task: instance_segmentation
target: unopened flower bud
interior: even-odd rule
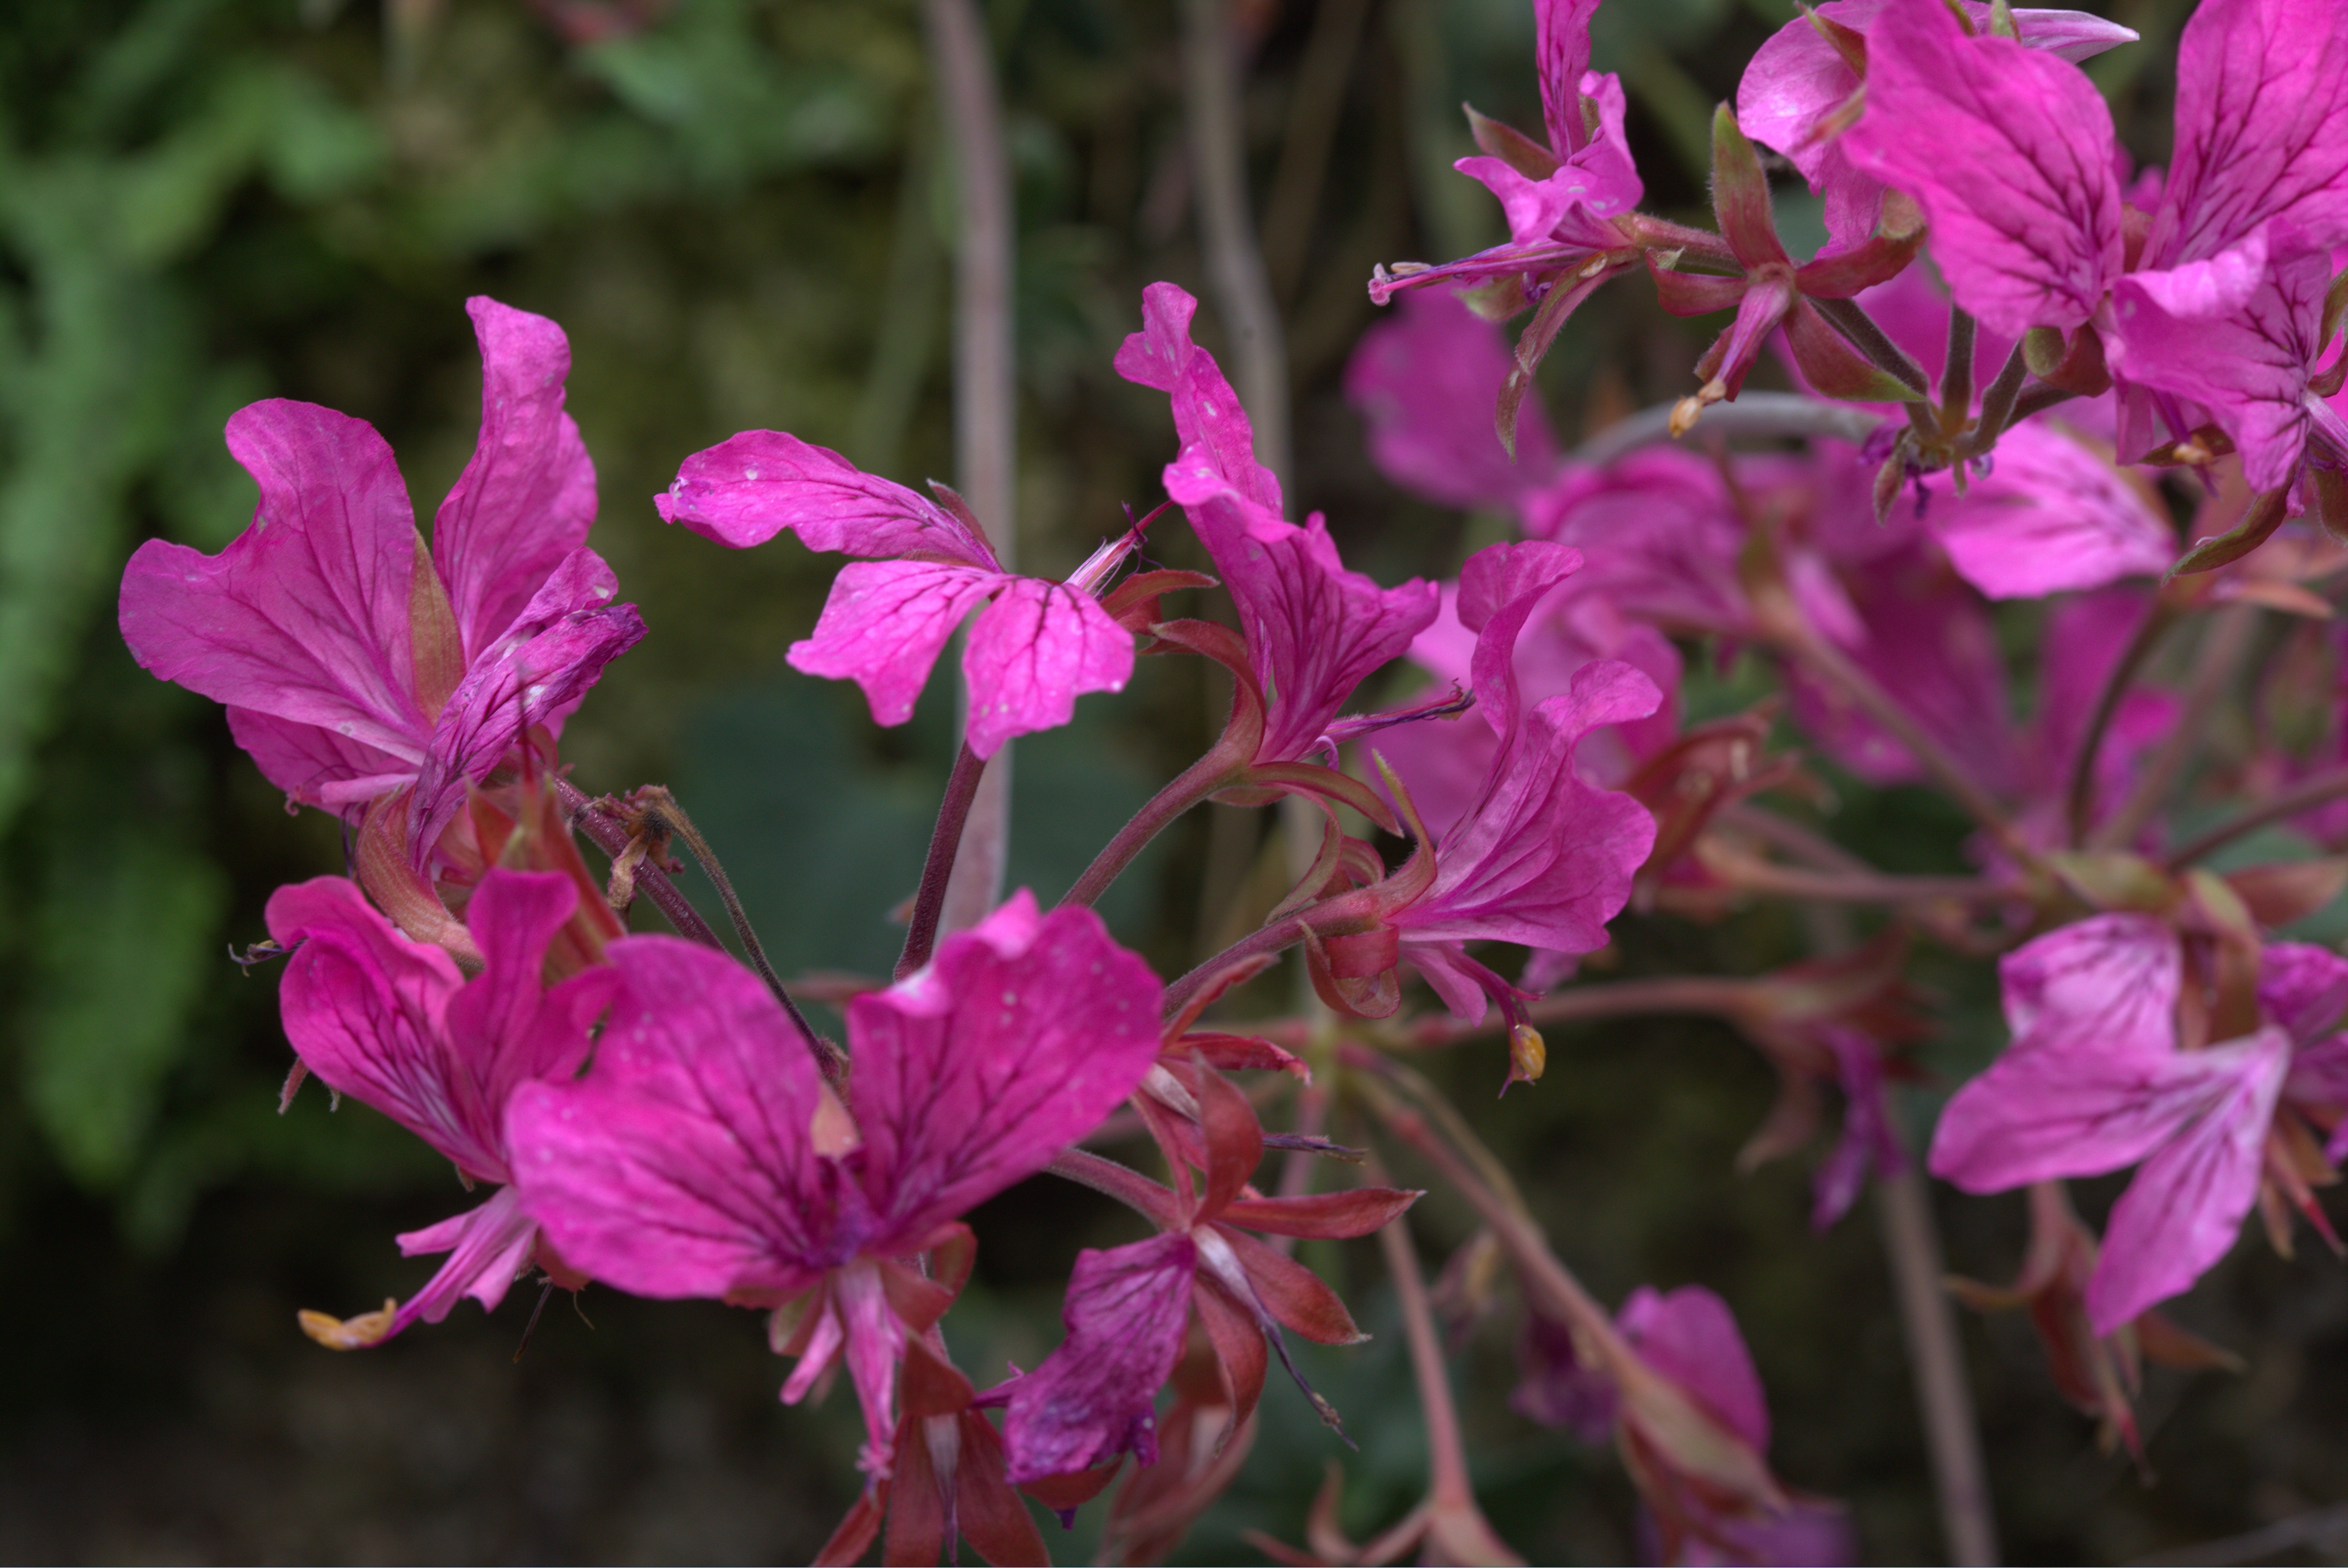
[[[1519,1022],[1511,1026],[1509,1033],[1510,1067],[1506,1087],[1519,1082],[1536,1082],[1542,1077],[1546,1065],[1546,1047],[1542,1035],[1529,1024]]]

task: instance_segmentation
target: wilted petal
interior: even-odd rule
[[[848,1007],[853,1058],[852,1109],[864,1141],[862,1181],[880,1230],[870,1243],[877,1251],[902,1250],[941,1223],[1047,1165],[1061,1148],[1087,1132],[1138,1086],[1157,1057],[1161,985],[1141,959],[1117,945],[1091,910],[1066,905],[1039,919],[1032,897],[1024,888],[976,927],[945,938],[930,965],[897,986],[855,997]]]
[[[1229,489],[1184,490],[1169,469],[1168,489],[1184,505],[1234,603],[1269,707],[1266,731],[1256,759],[1266,762],[1301,758],[1314,753],[1330,722],[1363,679],[1404,652],[1436,615],[1439,596],[1435,585],[1416,579],[1390,591],[1344,567],[1318,514],[1303,529],[1285,522]]]
[[[1067,1336],[1035,1370],[1013,1383],[1004,1429],[1012,1482],[1021,1483],[1100,1465],[1131,1449],[1144,1466],[1158,1460],[1152,1403],[1182,1351],[1198,1248],[1188,1234],[1178,1233],[1105,1251],[1081,1251],[1072,1272],[1063,1311]]]
[[[737,549],[762,543],[788,529],[811,550],[871,558],[917,556],[999,573],[1000,565],[987,542],[946,509],[902,486],[864,472],[836,452],[779,431],[745,431],[685,460],[668,491],[654,499],[662,518]]]
[[[305,1067],[331,1088],[375,1107],[477,1177],[504,1181],[506,1170],[494,1118],[486,1120],[453,1089],[454,1068],[447,1048],[446,1012],[462,983],[454,962],[441,947],[408,940],[366,902],[355,883],[330,876],[281,888],[272,896],[265,913],[272,937],[293,951],[281,985],[281,1006],[287,1037]]]
[[[1494,433],[1491,407],[1511,369],[1512,355],[1498,326],[1479,317],[1447,289],[1421,287],[1405,294],[1395,315],[1365,332],[1344,371],[1344,395],[1366,424],[1371,460],[1396,485],[1447,507],[1507,506],[1522,490],[1545,480],[1556,459],[1547,418],[1537,400],[1529,398],[1519,419],[1517,457],[1513,463]]]
[[[1579,779],[1571,761],[1574,748],[1591,728],[1651,714],[1662,698],[1651,679],[1631,666],[1609,661],[1591,665],[1577,674],[1568,693],[1535,706],[1504,745],[1483,797],[1438,847],[1437,876],[1425,895],[1395,918],[1407,944],[1493,938],[1559,952],[1585,953],[1606,944],[1605,925],[1627,903],[1632,874],[1653,847],[1654,820],[1629,796],[1593,788]]]
[[[2258,1193],[2267,1134],[2289,1066],[2291,1042],[2282,1029],[2268,1028],[2242,1040],[2178,1056],[2168,1095],[2183,1103],[2176,1133],[2144,1166],[2111,1211],[2097,1265],[2086,1290],[2086,1312],[2098,1335],[2113,1334],[2156,1303],[2184,1291],[2230,1248]]]
[[[2348,24],[2335,0],[2203,0],[2184,27],[2178,52],[2175,151],[2145,251],[2147,266],[2167,267],[2215,255],[2272,222],[2289,225],[2307,247],[2322,249],[2348,241]]]
[[[2102,586],[2128,576],[2158,575],[2176,559],[2177,548],[2171,524],[2150,499],[2105,456],[2057,426],[2032,422],[2009,430],[1998,440],[1993,471],[1972,481],[1963,496],[1935,487],[1925,520],[1961,576],[1993,599],[2028,598]]]
[[[2015,336],[2033,326],[2073,327],[2088,320],[2122,263],[2120,198],[2113,169],[2115,140],[2109,112],[2094,86],[2071,64],[2001,37],[1964,35],[1939,0],[1891,0],[1869,33],[1867,111],[1842,140],[1854,165],[1917,198],[1931,222],[1932,253],[1959,303],[1995,330]]]
[[[973,624],[963,664],[971,696],[967,740],[976,756],[989,758],[1010,738],[1063,726],[1072,718],[1075,698],[1082,693],[1121,690],[1132,673],[1133,634],[1117,623],[1090,594],[1069,585],[1015,576]]]
[[[1691,1395],[1757,1453],[1766,1450],[1771,1429],[1761,1382],[1728,1306],[1718,1295],[1702,1286],[1687,1285],[1663,1294],[1643,1285],[1633,1291],[1618,1315],[1619,1326],[1642,1360]]]
[[[1114,368],[1127,380],[1169,393],[1182,452],[1176,462],[1186,470],[1201,475],[1209,487],[1226,486],[1277,518],[1283,511],[1279,479],[1255,459],[1250,418],[1210,354],[1192,344],[1189,331],[1198,301],[1174,284],[1160,282],[1147,286],[1143,297],[1144,330],[1128,336],[1115,356]]]
[[[824,677],[853,679],[864,691],[875,722],[888,727],[907,722],[940,652],[968,612],[1014,580],[991,568],[909,560],[852,562],[840,570],[811,636],[791,645],[787,661],[801,672]]]
[[[646,628],[633,605],[613,603],[617,578],[592,550],[580,548],[564,560],[511,623],[501,638],[472,661],[433,729],[429,749],[410,804],[414,844],[424,853],[462,804],[465,786],[486,777],[532,727],[565,716],[599,678],[605,665],[642,640]]]
[[[638,935],[615,941],[606,952],[622,985],[589,1075],[576,1081],[524,1083],[510,1099],[506,1130],[522,1202],[571,1264],[630,1293],[662,1298],[753,1295],[778,1299],[808,1287],[824,1270],[853,1254],[854,1239],[839,1235],[838,1167],[815,1156],[811,1130],[823,1093],[806,1045],[761,982],[728,956],[678,938]]]
[[[120,631],[137,660],[154,674],[213,699],[309,726],[415,765],[422,760],[429,720],[417,706],[411,633],[411,593],[420,549],[405,488],[388,447],[370,426],[315,405],[277,399],[250,405],[229,420],[226,444],[261,487],[253,524],[216,557],[160,540],[142,544],[125,570],[119,602]]]
[[[564,384],[571,364],[567,338],[555,322],[478,295],[467,302],[483,363],[482,419],[476,452],[437,512],[433,533],[433,556],[448,589],[468,656],[476,658],[504,633],[558,566],[584,542],[596,511],[595,473],[573,420],[563,411]]]

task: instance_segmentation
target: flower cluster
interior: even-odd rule
[[[294,1071],[386,1112],[494,1192],[398,1245],[448,1260],[404,1305],[301,1325],[329,1346],[366,1347],[519,1281],[725,1301],[766,1314],[793,1403],[847,1376],[864,1420],[863,1489],[823,1558],[1042,1560],[1028,1498],[1066,1515],[1117,1482],[1106,1539],[1126,1559],[1161,1553],[1237,1473],[1275,1360],[1333,1429],[1343,1420],[1291,1363],[1289,1336],[1342,1346],[1365,1336],[1293,1242],[1379,1237],[1410,1338],[1431,1434],[1428,1500],[1384,1538],[1357,1545],[1316,1508],[1311,1560],[1506,1554],[1468,1490],[1434,1315],[1470,1326],[1515,1287],[1524,1414],[1617,1442],[1642,1500],[1643,1541],[1671,1562],[1828,1561],[1854,1550],[1842,1512],[1776,1480],[1761,1385],[1725,1302],[1697,1284],[1598,1305],[1406,1053],[1497,1034],[1503,1088],[1543,1077],[1547,1024],[1655,1009],[1724,1016],[1764,1051],[1782,1087],[1748,1162],[1800,1148],[1838,1097],[1842,1133],[1815,1173],[1815,1223],[1835,1223],[1875,1177],[1914,1181],[1890,1091],[1932,1028],[1907,964],[1918,946],[1997,964],[2013,1043],[1941,1113],[1927,1168],[1968,1192],[2032,1189],[2033,1253],[2013,1289],[1960,1285],[1976,1305],[2030,1305],[2063,1392],[2129,1442],[2137,1360],[2223,1361],[2157,1310],[2217,1264],[2255,1208],[2283,1248],[2300,1214],[2339,1246],[2317,1198],[2348,1147],[2348,960],[2281,931],[2341,892],[2348,862],[2199,865],[2269,819],[2337,840],[2348,724],[2267,726],[2247,771],[2287,792],[2287,806],[2180,842],[2171,797],[2228,665],[2179,678],[2152,658],[2176,626],[2218,608],[2300,617],[2312,657],[2343,658],[2318,583],[2348,563],[2340,262],[2348,244],[2348,15],[2333,0],[2203,0],[2183,32],[2173,165],[2133,174],[2082,62],[2135,35],[2085,15],[1940,0],[1828,0],[1772,36],[1713,121],[1715,231],[1643,215],[1619,80],[1590,69],[1592,0],[1537,0],[1541,136],[1469,115],[1509,242],[1457,262],[1380,268],[1370,292],[1400,308],[1364,339],[1345,376],[1375,463],[1402,488],[1510,524],[1446,581],[1385,585],[1345,565],[1327,521],[1292,513],[1180,287],[1152,284],[1114,370],[1168,399],[1175,440],[1160,482],[1190,537],[1151,546],[1209,569],[1134,568],[1154,512],[1057,578],[1013,573],[952,490],[919,493],[788,432],[748,430],[684,460],[657,515],[732,549],[796,538],[850,557],[791,667],[860,686],[877,724],[900,725],[956,635],[967,722],[929,863],[951,866],[978,775],[1017,738],[1070,723],[1078,697],[1122,691],[1140,653],[1202,657],[1231,687],[1224,727],[1048,910],[1027,890],[943,933],[944,875],[924,878],[896,977],[843,993],[844,1044],[819,1036],[740,923],[755,967],[736,959],[665,880],[671,840],[706,850],[665,790],[591,800],[559,760],[562,722],[645,628],[590,548],[595,476],[562,399],[568,345],[551,321],[475,299],[484,385],[480,444],[423,541],[386,444],[366,424],[305,403],[258,403],[230,420],[227,444],[261,487],[253,524],[217,556],[156,541],[128,564],[119,623],[142,665],[226,706],[232,735],[289,800],[343,819],[351,872],[281,889],[267,906]],[[1196,805],[1290,802],[1293,882],[1240,937],[1169,985],[1089,907],[1147,845]],[[1076,1257],[1056,1349],[988,1385],[953,1361],[942,1326],[973,1270],[974,1207],[1045,1172],[1122,1202],[1137,1238]],[[1675,315],[1732,314],[1683,397],[1561,451],[1533,376],[1578,304],[1606,285],[1650,286]],[[1708,920],[1764,897],[1883,909],[1877,929],[1755,977],[1578,981],[1624,911]],[[1835,778],[1933,789],[1972,823],[1966,875],[1879,872],[1818,828]],[[1482,1226],[1429,1295],[1388,1158],[1454,1187]],[[1765,146],[1820,197],[1828,242],[1797,261],[1776,231]],[[1313,995],[1301,1017],[1251,1016],[1244,987],[1293,949]],[[2096,1242],[2059,1182],[2140,1166]],[[1738,708],[1701,672],[1743,659],[1769,689]],[[2176,468],[2204,480],[2194,549],[2178,547]],[[679,934],[631,934],[635,892],[650,892]],[[1229,615],[1173,614],[1169,599],[1219,588]],[[1747,394],[1774,352],[1798,394]],[[2240,658],[2240,634],[2211,631],[2204,659]],[[574,841],[583,830],[613,862],[599,882]],[[1496,324],[1533,311],[1513,350]]]

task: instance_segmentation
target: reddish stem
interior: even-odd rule
[[[895,979],[902,981],[928,961],[937,939],[949,884],[956,865],[958,849],[987,762],[963,744],[946,784],[908,926],[905,944],[893,973]]]

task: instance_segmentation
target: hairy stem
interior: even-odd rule
[[[1256,956],[1276,954],[1303,940],[1307,926],[1299,914],[1262,927],[1193,968],[1167,987],[1164,999],[1165,1016],[1173,1017],[1212,978],[1235,964]]]
[[[2348,796],[2348,765],[2321,771],[2274,795],[2260,805],[2169,851],[2163,862],[2170,872],[2182,870],[2230,843],[2263,827],[2330,801]]]
[[[946,784],[907,929],[906,942],[893,972],[894,979],[903,980],[928,961],[939,935],[949,885],[956,868],[960,845],[987,764],[965,744],[962,747]]]
[[[1925,1181],[1912,1165],[1897,1175],[1878,1175],[1878,1213],[1893,1274],[1952,1563],[1986,1566],[1998,1562],[1994,1518],[1955,1317],[1943,1287],[1941,1248]]]
[[[1758,438],[1823,436],[1858,442],[1883,422],[1879,415],[1858,406],[1828,402],[1800,394],[1747,391],[1735,401],[1713,406],[1704,411],[1703,429],[1709,435],[1729,438],[1740,436]],[[1601,465],[1637,449],[1670,438],[1670,419],[1677,405],[1674,401],[1643,409],[1615,423],[1575,449],[1569,461]]]
[[[2234,675],[2256,627],[2257,606],[2238,603],[2216,613],[2196,655],[2194,674],[2181,712],[2157,752],[2138,770],[2135,785],[2126,800],[2090,837],[2090,848],[2111,849],[2132,843],[2151,820],[2202,745],[2206,719]]]
[[[1219,745],[1165,786],[1128,821],[1097,856],[1060,901],[1065,904],[1091,905],[1156,836],[1186,812],[1233,781],[1246,766]]]
[[[989,36],[976,0],[926,0],[926,31],[942,123],[950,139],[958,196],[954,380],[956,480],[1004,570],[1016,565],[1014,197]],[[1005,746],[959,833],[953,879],[942,892],[942,922],[948,930],[973,924],[998,900],[1007,859],[1011,758]]]
[[[2076,397],[2079,394],[2065,390],[2042,382],[2017,395],[2007,425],[2017,424],[2035,414]]]
[[[2089,829],[2096,779],[2096,761],[2108,727],[2127,692],[2163,635],[2176,621],[2178,613],[2165,601],[2157,599],[2107,675],[2070,762],[2065,798],[2066,803],[2067,843],[2075,849],[2085,843]]]

